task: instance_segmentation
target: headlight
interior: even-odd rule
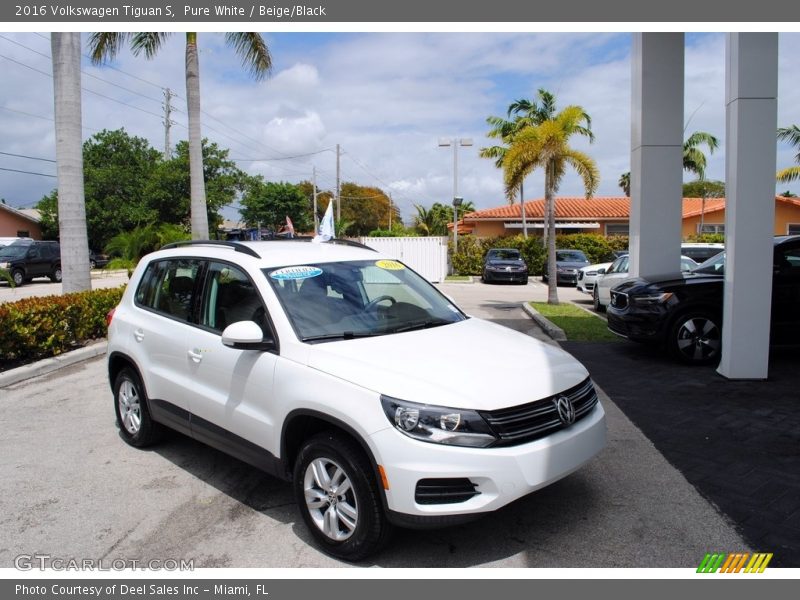
[[[661,293],[643,296],[630,296],[630,302],[640,305],[652,305],[665,303],[674,295],[670,291]]]
[[[419,404],[381,395],[381,401],[385,414],[394,427],[409,437],[423,441],[448,445],[474,447],[487,447],[497,440],[482,417],[475,411]]]

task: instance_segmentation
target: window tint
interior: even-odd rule
[[[137,291],[136,298],[137,303],[181,320],[189,321],[191,316],[192,294],[199,269],[200,261],[191,259],[178,259],[150,263]]]
[[[800,248],[789,248],[782,251],[778,254],[778,264],[776,265],[781,271],[795,275],[800,273]]]
[[[204,294],[205,301],[202,312],[200,324],[221,333],[228,325],[241,321],[254,321],[260,326],[263,332],[269,331],[265,311],[258,291],[246,275],[239,269],[228,264],[211,262],[207,273]]]

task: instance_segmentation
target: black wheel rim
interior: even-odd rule
[[[721,337],[719,328],[714,321],[706,317],[700,316],[687,319],[681,323],[677,331],[676,340],[677,349],[681,356],[692,362],[703,362],[718,356],[721,344]]]

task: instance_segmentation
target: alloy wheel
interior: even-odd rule
[[[721,345],[721,335],[719,327],[712,319],[704,316],[694,316],[683,321],[677,330],[676,341],[677,350],[684,359],[693,362],[704,362],[715,358],[719,352]]]
[[[126,379],[120,386],[118,395],[119,413],[122,425],[129,434],[134,435],[138,433],[141,426],[141,405],[138,391],[134,383]]]
[[[358,524],[358,506],[351,481],[346,472],[335,461],[322,457],[312,461],[306,469],[304,477],[304,495],[307,508],[312,520],[319,530],[328,538],[335,541],[344,541],[353,534]]]

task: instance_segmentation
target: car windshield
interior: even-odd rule
[[[588,262],[588,260],[584,253],[580,251],[557,251],[557,261],[570,262]]]
[[[501,260],[518,260],[521,258],[520,251],[515,249],[496,249],[494,250],[490,250],[487,256],[488,259]]]
[[[369,260],[300,265],[263,269],[264,274],[281,302],[287,315],[299,338],[307,342],[331,341],[390,334],[445,325],[464,320],[466,316],[428,282],[401,263],[393,260]]]
[[[695,273],[708,274],[724,274],[725,260],[725,252],[721,252],[702,263],[691,272]]]
[[[0,259],[8,259],[6,260],[23,258],[26,256],[29,245],[18,244],[13,244],[5,247],[0,248]]]

